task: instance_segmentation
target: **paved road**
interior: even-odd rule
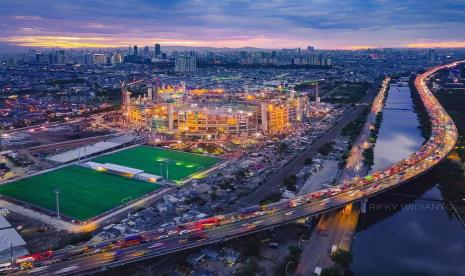
[[[457,140],[458,133],[452,120],[426,86],[426,81],[429,77],[443,66],[435,68],[417,77],[415,85],[432,121],[432,134],[429,140],[415,153],[393,165],[371,174],[372,179],[353,179],[344,182],[337,187],[326,189],[287,200],[263,206],[258,210],[228,214],[222,217],[214,217],[209,219],[210,223],[193,222],[172,228],[163,236],[155,230],[142,233],[144,242],[128,245],[125,239],[112,241],[103,252],[94,244],[88,244],[84,246],[72,249],[66,249],[54,252],[53,256],[33,262],[36,266],[43,265],[32,270],[22,272],[40,275],[80,273],[99,270],[106,267],[120,265],[140,260],[146,258],[151,258],[205,245],[223,242],[228,240],[279,226],[310,215],[317,215],[341,208],[347,205],[379,194],[396,187],[427,171],[436,165],[449,154]],[[74,253],[78,249],[86,253]],[[188,228],[193,234],[185,232]]]
[[[316,267],[326,268],[331,266],[330,252],[333,245],[346,250],[350,249],[352,237],[357,224],[359,213],[359,207],[354,208],[350,205],[344,209],[344,212],[335,211],[324,214],[319,221],[317,226],[309,242],[303,249],[300,263],[296,270],[295,275],[310,275],[314,272]],[[374,100],[366,121],[350,152],[346,165],[340,177],[339,182],[346,181],[358,175],[366,175],[369,169],[363,165],[363,152],[368,146],[367,142],[371,132],[370,127],[375,122],[376,114],[382,110],[386,91],[390,80],[388,78],[383,81],[382,86]]]

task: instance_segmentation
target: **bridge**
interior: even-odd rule
[[[20,273],[26,273],[39,275],[53,273],[61,274],[80,273],[103,270],[125,264],[194,248],[223,242],[240,237],[280,226],[308,216],[315,216],[323,213],[341,208],[350,203],[361,202],[363,208],[368,198],[392,189],[428,171],[446,157],[453,148],[457,140],[458,134],[453,121],[439,103],[427,86],[426,81],[436,72],[441,69],[453,67],[465,61],[461,61],[435,67],[416,77],[415,86],[430,117],[432,128],[431,136],[421,148],[407,158],[362,178],[358,177],[342,181],[340,185],[275,203],[261,206],[257,205],[242,209],[237,212],[217,216],[176,226],[169,229],[148,231],[134,236],[130,236],[98,243],[89,243],[82,246],[50,252],[41,253],[17,259],[16,263],[31,263],[31,269],[20,272],[18,267],[12,269]]]

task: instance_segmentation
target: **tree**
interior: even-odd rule
[[[342,276],[342,275],[336,267],[332,266],[333,267],[323,269],[320,275],[321,276]]]
[[[333,143],[331,142],[329,142],[324,144],[318,149],[318,153],[320,153],[320,154],[325,156],[329,154],[333,148]]]
[[[288,255],[284,257],[283,262],[278,265],[275,269],[275,275],[285,275],[286,273],[286,266],[288,266],[288,271],[294,271],[297,267],[299,263],[302,251],[299,247],[292,245],[291,244],[288,248],[289,253]]]
[[[287,152],[289,147],[287,146],[289,145],[283,142],[282,141],[279,145],[279,151],[282,153]]]
[[[289,256],[290,255],[292,259],[297,260],[299,259],[302,252],[302,250],[298,247],[294,245],[290,245],[288,248],[289,252]]]
[[[297,177],[295,175],[291,175],[291,176],[285,178],[283,182],[284,186],[289,190],[292,191],[296,191],[296,187]]]
[[[331,255],[331,257],[332,261],[340,267],[341,269],[346,270],[348,269],[351,264],[353,260],[353,257],[351,252],[340,249],[339,249]]]
[[[311,157],[309,157],[305,159],[304,162],[305,165],[309,165],[312,164],[313,161]]]
[[[247,276],[256,275],[263,271],[264,270],[263,268],[259,266],[257,259],[254,257],[252,257],[248,259],[246,263],[241,266],[235,274],[235,275],[242,276]]]

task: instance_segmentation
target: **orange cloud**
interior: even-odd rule
[[[413,48],[465,48],[465,42],[459,41],[451,41],[447,42],[433,42],[417,43],[413,43],[405,45],[406,47]]]
[[[132,41],[122,41],[114,38],[92,37],[66,36],[13,36],[15,37],[0,38],[0,41],[14,44],[19,46],[34,47],[43,47],[50,48],[48,47],[67,48],[101,48],[124,47],[135,44],[150,45],[156,42],[166,45],[175,45],[198,46],[202,45],[202,42],[196,41],[182,41],[162,39],[145,39],[141,40],[135,39]]]
[[[354,45],[352,46],[345,47],[342,49],[354,50],[358,50],[369,49],[378,48],[377,46],[369,45]]]
[[[48,47],[71,48],[94,48],[111,47],[110,44],[104,43],[107,39],[99,37],[82,37],[60,36],[17,36],[1,39],[0,41],[11,43],[19,46],[42,47]]]

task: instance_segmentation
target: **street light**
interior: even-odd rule
[[[300,249],[301,247],[301,242],[305,241],[303,239],[303,238],[305,234],[304,235],[303,233],[299,239],[299,243],[298,241],[299,247]]]
[[[294,263],[296,262],[293,261],[289,261],[286,266],[286,276],[288,276],[288,268],[289,264]]]
[[[61,219],[60,218],[59,202],[59,195],[61,191],[60,188],[56,187],[54,190],[54,192],[56,196],[56,206],[57,218]]]

